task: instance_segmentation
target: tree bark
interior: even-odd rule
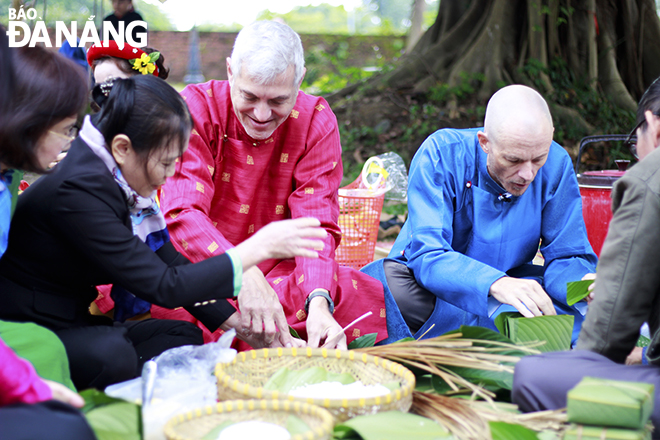
[[[538,65],[548,67],[552,59],[561,57],[576,78],[582,77],[589,81],[595,91],[602,90],[618,105],[627,109],[632,108],[645,89],[660,73],[660,23],[652,0],[441,0],[435,23],[400,62],[396,69],[371,82],[371,87],[407,90],[422,94],[438,84],[458,85],[477,74],[484,78],[478,91],[481,98],[488,97],[503,85],[515,81],[535,85],[541,93],[552,93],[553,87],[549,77],[541,70],[533,79],[519,69],[534,58]]]
[[[406,52],[408,52],[413,49],[413,48],[419,40],[423,33],[422,26],[423,28],[423,17],[426,5],[424,0],[413,0],[413,4],[411,16],[411,25],[410,29],[408,33],[406,47]]]

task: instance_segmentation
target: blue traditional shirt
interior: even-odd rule
[[[535,179],[521,196],[512,196],[490,177],[486,163],[487,156],[478,143],[477,133],[483,128],[461,130],[445,129],[435,132],[423,143],[412,161],[409,176],[408,202],[409,216],[389,255],[405,263],[413,272],[418,283],[442,300],[471,314],[484,317],[488,316],[489,288],[496,280],[507,275],[516,276],[531,264],[539,248],[545,260],[542,284],[547,293],[557,302],[566,304],[566,282],[580,280],[586,273],[595,272],[597,258],[588,241],[582,213],[581,197],[570,157],[564,149],[553,141],[545,164],[538,172]]]

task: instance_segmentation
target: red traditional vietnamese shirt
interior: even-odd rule
[[[306,338],[304,303],[309,293],[318,288],[327,289],[335,303],[334,317],[340,325],[344,326],[367,311],[374,313],[349,331],[348,341],[369,333],[378,333],[377,341],[387,336],[382,284],[364,273],[338,265],[334,259],[335,251],[341,239],[339,224],[338,190],[342,177],[341,148],[336,118],[325,99],[299,92],[296,103],[288,118],[275,131],[268,140],[254,140],[248,135],[233,110],[228,81],[210,81],[204,84],[190,85],[182,93],[194,118],[194,126],[187,151],[183,155],[176,173],[161,190],[161,202],[173,244],[182,253],[194,262],[216,255],[243,241],[270,222],[291,218],[317,217],[328,233],[318,259],[299,258],[284,260],[268,260],[258,265],[279,297],[289,324]],[[167,311],[154,305],[151,316],[197,321],[184,310]],[[211,336],[199,322],[207,340],[216,340],[218,335]]]

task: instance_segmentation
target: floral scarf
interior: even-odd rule
[[[155,252],[170,240],[166,225],[164,216],[157,201],[155,191],[147,198],[140,196],[128,185],[112,155],[105,147],[105,141],[102,134],[91,124],[90,116],[86,116],[79,136],[89,147],[105,164],[122,191],[129,207],[133,229],[133,233],[149,246]],[[122,322],[129,318],[149,311],[152,304],[137,297],[118,285],[113,285],[111,295],[115,303],[114,319]]]

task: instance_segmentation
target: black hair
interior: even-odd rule
[[[101,107],[100,111],[91,117],[94,126],[103,134],[108,151],[115,136],[123,133],[130,139],[134,150],[142,160],[147,161],[151,153],[175,142],[179,145],[179,153],[183,155],[193,125],[192,118],[185,102],[179,93],[163,80],[151,75],[139,75],[124,79],[116,79],[96,85],[92,93],[94,101]]]
[[[638,104],[636,120],[637,124],[643,123],[640,126],[643,132],[646,129],[645,112],[649,110],[654,114],[660,116],[660,78],[657,78],[647,89],[642,96]]]
[[[9,167],[41,173],[47,172],[40,166],[37,156],[37,144],[40,138],[47,133],[49,129],[66,118],[78,115],[86,107],[88,96],[88,78],[84,71],[74,62],[56,52],[37,46],[19,48],[13,52],[14,74],[14,83],[11,96],[11,114],[5,118],[3,144],[0,150],[0,162]]]

